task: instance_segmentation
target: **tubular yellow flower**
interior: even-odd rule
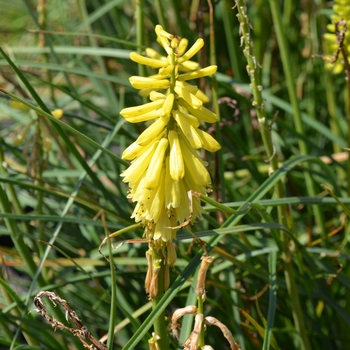
[[[178,63],[180,63],[180,64],[192,58],[204,45],[204,40],[200,38],[199,38],[187,52],[178,59]]]
[[[203,146],[203,148],[207,150],[207,151],[214,152],[218,151],[221,147],[219,143],[209,134],[203,131],[204,130],[197,129],[197,133],[199,136],[202,142]]]
[[[149,66],[155,68],[167,67],[169,64],[169,62],[167,61],[157,59],[149,58],[146,57],[139,54],[135,52],[132,52],[130,55],[130,59],[134,61],[135,62]]]
[[[155,101],[142,105],[133,107],[125,108],[119,112],[125,118],[138,116],[145,113],[156,110],[157,109],[161,107],[163,103],[162,101]]]
[[[192,196],[191,191],[207,195],[211,180],[204,161],[200,157],[196,150],[200,148],[213,152],[221,148],[214,138],[199,128],[202,122],[215,123],[218,118],[216,114],[203,107],[210,99],[196,86],[186,82],[216,73],[216,65],[200,69],[198,63],[189,60],[205,45],[203,39],[199,39],[186,51],[188,41],[165,31],[159,24],[155,29],[158,43],[165,49],[167,57],[148,47],[144,56],[134,52],[129,57],[134,61],[157,69],[154,75],[147,77],[132,76],[129,80],[133,87],[140,90],[139,95],[148,96],[151,102],[138,106],[124,108],[120,113],[127,121],[133,123],[154,120],[122,154],[123,159],[132,160],[130,167],[121,174],[123,181],[129,183],[130,188],[128,198],[137,203],[132,216],[136,222],[141,222],[145,228],[145,235],[156,243],[156,247],[162,247],[168,251],[169,260],[172,264],[176,258],[170,241],[175,238],[177,229],[195,221],[203,213],[199,198]]]
[[[217,66],[213,65],[202,69],[200,69],[196,71],[182,74],[178,76],[178,80],[180,81],[184,81],[188,80],[195,79],[210,75],[215,74],[217,69]]]
[[[168,88],[170,84],[169,80],[161,80],[152,78],[148,78],[136,76],[133,76],[129,78],[130,84],[136,89],[152,88],[153,89],[161,89]]]
[[[183,87],[176,85],[174,89],[175,91],[181,98],[195,109],[201,108],[203,103],[202,101],[190,92],[190,90],[185,87]]]
[[[210,123],[214,123],[219,120],[218,119],[217,115],[204,107],[199,108],[197,109],[192,106],[182,99],[179,99],[178,102],[179,105],[182,106],[188,110],[192,115],[205,122]]]
[[[164,155],[169,143],[167,139],[166,138],[162,138],[159,143],[150,163],[147,170],[146,177],[146,188],[148,189],[152,189],[156,188],[159,184],[160,175],[162,170],[163,164]]]
[[[198,134],[195,127],[192,126],[188,118],[183,114],[179,111],[175,111],[174,110],[173,115],[177,123],[180,127],[183,133],[193,148],[197,149],[202,148],[202,143],[201,139]]]
[[[173,93],[170,93],[165,99],[164,103],[162,107],[160,115],[162,116],[160,117],[169,117],[172,109],[173,108],[174,100],[175,97]]]
[[[159,135],[160,132],[166,127],[169,120],[169,116],[168,118],[159,118],[138,137],[137,142],[140,145],[146,145]]]
[[[168,136],[170,143],[170,163],[169,172],[171,177],[174,181],[178,181],[182,179],[184,177],[185,173],[184,163],[179,140],[178,135],[178,133],[174,130],[170,130]]]

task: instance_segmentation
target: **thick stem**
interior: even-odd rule
[[[269,0],[273,21],[275,26],[278,44],[280,50],[282,63],[284,70],[288,92],[291,104],[293,108],[293,119],[296,131],[301,135],[305,137],[305,134],[301,117],[301,112],[299,106],[293,74],[293,69],[291,61],[291,53],[289,49],[282,22],[282,16],[280,12],[279,3],[275,0]],[[315,218],[315,220],[320,231],[322,237],[325,237],[327,233],[326,231],[322,213],[318,205],[314,205],[312,208]],[[305,164],[306,171],[304,173],[308,193],[310,197],[315,197],[317,194],[314,181],[309,171],[309,165]],[[308,155],[309,151],[304,139],[300,137],[298,143],[301,155]]]
[[[226,193],[225,188],[224,168],[223,153],[220,149],[216,154],[217,164],[215,177],[216,187],[221,190],[216,192],[216,198],[218,202],[225,202]],[[210,65],[217,65],[216,59],[215,40],[214,15],[214,10],[213,5],[211,0],[208,0],[210,20]],[[212,87],[211,91],[212,93],[212,100],[214,112],[218,116],[218,120],[220,120],[220,112],[218,100],[217,85],[216,75],[213,75],[211,83]],[[222,140],[222,136],[221,132],[220,125],[217,125],[216,130],[215,136],[217,140],[220,144],[223,144]]]
[[[153,254],[152,259],[153,263],[157,264],[159,268],[159,273],[158,271],[157,278],[158,292],[156,296],[152,300],[152,306],[153,310],[156,309],[165,292],[164,288],[165,276],[166,271],[164,270],[169,267],[163,263],[167,260],[160,249],[159,251],[155,248],[152,249]],[[158,350],[168,350],[169,348],[168,332],[166,326],[165,319],[165,315],[164,310],[154,322],[154,331],[157,336],[159,336],[159,340],[157,340]]]
[[[262,89],[260,77],[260,69],[259,64],[256,60],[252,40],[251,42],[249,23],[245,4],[243,0],[236,0],[238,11],[238,17],[240,24],[240,33],[242,37],[244,47],[243,51],[246,57],[248,63],[247,68],[251,83],[251,88],[253,95],[253,106],[255,106],[262,138],[270,164],[270,174],[278,170],[278,162],[272,141],[270,129],[266,119],[266,115],[262,95]],[[305,329],[304,320],[297,291],[292,261],[292,255],[289,246],[289,240],[285,233],[281,231],[280,235],[281,239],[282,257],[284,261],[284,265],[285,277],[288,291],[292,305],[292,312],[295,326],[300,335],[302,349],[310,349],[309,341]],[[287,206],[278,206],[278,213],[279,223],[287,227],[292,228],[292,224],[289,210]],[[282,181],[277,181],[275,189],[278,198],[285,198],[285,193]],[[297,130],[302,132],[300,113],[296,103],[292,105],[299,111],[299,117],[296,118],[296,126]],[[300,145],[302,153],[306,151],[306,144],[302,143]],[[278,28],[282,28],[281,18],[279,18]],[[275,2],[270,0],[271,8]],[[308,180],[310,174],[306,173]]]
[[[202,297],[203,296],[198,296],[197,310],[197,314],[201,314],[204,315],[204,301]],[[203,347],[205,345],[204,332],[204,324],[203,322],[201,329],[200,335],[199,338],[199,343],[198,341],[199,348]]]

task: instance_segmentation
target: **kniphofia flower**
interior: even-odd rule
[[[132,76],[129,80],[132,86],[143,96],[149,96],[150,102],[142,105],[123,109],[120,113],[129,123],[152,122],[141,134],[122,154],[122,158],[131,161],[130,166],[121,175],[130,188],[128,196],[136,205],[132,215],[136,222],[141,222],[144,226],[147,237],[156,241],[169,243],[175,237],[177,228],[185,223],[192,222],[203,213],[199,198],[190,195],[191,190],[207,196],[211,181],[206,165],[197,152],[201,147],[213,153],[221,148],[219,143],[210,135],[200,128],[204,123],[213,123],[217,121],[218,116],[202,105],[210,100],[205,94],[194,85],[189,84],[188,81],[216,73],[217,66],[199,68],[199,64],[190,60],[204,45],[203,39],[199,39],[186,51],[188,41],[177,36],[168,33],[158,24],[155,29],[158,43],[166,50],[166,57],[147,47],[144,56],[134,52],[129,55],[134,62],[158,69],[157,73],[148,77]]]
[[[341,45],[347,54],[347,58],[350,65],[350,0],[335,0],[335,4],[333,6],[333,14],[331,15],[331,19],[332,23],[326,26],[330,33],[326,33],[324,36],[327,47],[327,60],[330,61],[334,58],[334,56],[338,51],[338,57],[334,63],[328,62],[326,64],[326,68],[330,69],[335,74],[342,72],[344,69],[344,56],[341,50],[339,50],[339,45]],[[344,33],[344,40],[340,44],[336,34],[336,23],[338,23],[338,33]],[[346,23],[346,28],[338,21],[344,20]]]

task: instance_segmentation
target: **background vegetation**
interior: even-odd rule
[[[154,26],[159,23],[168,31],[188,38],[191,45],[199,36],[207,43],[198,58],[202,66],[209,65],[215,39],[215,57],[218,65],[217,84],[209,79],[202,82],[204,91],[219,98],[221,122],[210,130],[221,141],[222,149],[217,155],[206,154],[213,181],[213,198],[231,208],[241,208],[240,215],[218,210],[217,205],[206,205],[204,219],[192,228],[196,236],[212,243],[206,247],[215,258],[207,278],[207,298],[204,314],[215,316],[227,325],[242,349],[347,349],[350,341],[350,286],[348,205],[350,201],[348,152],[344,148],[349,146],[347,86],[344,73],[333,75],[325,70],[323,58],[311,58],[323,53],[323,36],[332,11],[331,1],[247,0],[247,9],[255,51],[256,69],[260,63],[264,105],[280,170],[271,172],[251,96],[245,58],[241,44],[234,0],[200,1],[51,0],[3,2],[0,14],[1,48],[0,85],[7,92],[0,94],[0,250],[1,257],[0,302],[0,346],[5,349],[83,349],[80,340],[67,331],[54,330],[35,310],[32,298],[40,291],[52,291],[67,301],[95,337],[100,338],[118,326],[114,338],[114,349],[147,349],[152,330],[151,304],[147,299],[143,287],[147,264],[145,257],[147,245],[139,241],[142,229],[129,230],[112,241],[114,246],[125,240],[134,240],[113,250],[108,243],[101,249],[104,256],[113,255],[114,270],[98,249],[106,234],[134,225],[130,217],[133,205],[126,200],[127,187],[118,176],[127,164],[119,158],[124,148],[132,142],[145,126],[126,124],[118,112],[124,107],[142,104],[142,98],[129,86],[128,77],[138,74],[138,65],[128,59],[130,51],[152,46],[156,49]],[[177,308],[195,303],[194,285],[202,244],[192,243],[192,236],[184,229],[178,233],[177,247],[178,259],[171,276],[175,282],[160,304],[169,316]],[[220,331],[211,326],[206,333],[206,343],[217,349],[229,349]],[[179,337],[182,345],[192,328],[192,317],[184,318]],[[48,307],[48,314],[64,321],[63,309]],[[64,110],[62,119],[56,119],[48,113],[56,109]],[[212,4],[215,34],[209,29]],[[283,180],[284,198],[275,189]],[[278,209],[283,211],[287,225],[281,223]],[[172,348],[178,348],[177,341],[172,340]],[[142,20],[142,32],[136,32]]]

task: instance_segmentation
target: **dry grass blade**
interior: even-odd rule
[[[46,291],[41,291],[36,295],[34,299],[34,303],[36,307],[36,311],[40,313],[51,326],[56,330],[57,328],[62,330],[66,330],[70,332],[75,336],[79,338],[85,348],[90,349],[107,350],[107,347],[101,343],[91,334],[87,328],[78,317],[75,311],[68,305],[67,301],[61,298],[52,292]],[[65,309],[67,322],[70,318],[74,324],[76,328],[67,327],[62,323],[54,319],[47,314],[46,309],[42,300],[43,296],[47,298],[51,301],[54,306],[58,303]],[[84,339],[88,339],[92,344],[88,344]]]

